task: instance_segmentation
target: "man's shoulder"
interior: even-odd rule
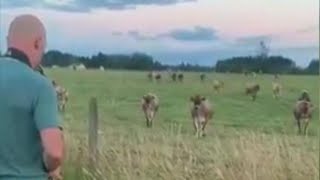
[[[17,60],[11,57],[5,56],[0,56],[0,63],[6,63],[10,62],[17,61]]]
[[[17,64],[12,66],[14,68],[18,68],[21,70],[21,67],[23,70],[21,71],[15,71],[18,72],[23,73],[24,80],[29,81],[31,82],[26,82],[26,84],[32,84],[38,86],[44,87],[48,87],[53,88],[52,86],[52,82],[46,77],[42,75],[36,71],[24,64],[10,57],[2,56],[0,56],[0,65],[1,63],[6,64]],[[7,66],[6,68],[8,68]]]
[[[54,88],[51,81],[46,77],[42,75],[41,74],[34,71],[31,73],[34,75],[32,75],[34,79],[34,81],[39,88],[51,89],[55,89]]]

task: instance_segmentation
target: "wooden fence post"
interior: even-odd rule
[[[89,102],[89,127],[88,136],[89,154],[89,162],[91,167],[94,167],[96,160],[97,162],[98,150],[98,110],[97,99],[95,98],[91,98]]]

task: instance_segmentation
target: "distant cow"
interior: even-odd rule
[[[260,89],[260,85],[256,83],[250,83],[249,85],[248,83],[245,89],[245,94],[251,96],[253,101],[255,101],[258,93]]]
[[[206,78],[206,74],[202,74],[200,75],[200,79],[203,83],[204,82]]]
[[[160,73],[156,73],[155,76],[156,81],[159,82],[160,82],[162,77]]]
[[[278,99],[281,94],[281,85],[279,83],[273,82],[272,85],[273,97],[276,99]]]
[[[57,97],[58,103],[58,107],[59,111],[64,112],[65,110],[65,108],[69,98],[69,94],[67,90],[61,86],[56,83],[57,82],[53,80],[52,83],[55,89]]]
[[[154,73],[155,72],[149,72],[147,76],[149,80],[149,81],[153,81]]]
[[[82,64],[78,64],[80,65],[74,65],[73,68],[75,71],[81,71],[86,70],[86,66]]]
[[[213,87],[216,93],[220,93],[221,89],[224,87],[224,83],[223,82],[218,80],[214,80],[213,85]]]
[[[298,133],[301,134],[302,129],[300,128],[303,128],[303,134],[306,135],[307,135],[307,130],[309,122],[311,119],[312,118],[313,106],[311,103],[311,102],[304,100],[299,100],[301,101],[297,101],[297,102],[295,105],[293,112],[293,114],[298,126]]]
[[[257,76],[258,75],[254,72],[251,73],[253,78],[256,78]]]
[[[175,82],[177,78],[177,73],[173,72],[171,75],[172,82],[173,80]]]
[[[198,95],[191,97],[190,99],[192,103],[191,114],[193,122],[194,130],[195,130],[195,134],[197,137],[201,137],[206,135],[205,132],[205,128],[209,120],[212,119],[213,115],[213,111],[211,105],[205,97]]]
[[[178,76],[178,80],[181,82],[183,82],[184,78],[184,75],[181,73],[179,73]]]
[[[153,81],[154,79],[159,82],[161,79],[161,73],[159,72],[154,72],[152,71],[148,73],[148,77],[149,81]]]
[[[146,119],[146,123],[147,127],[152,127],[153,123],[153,121],[157,112],[159,108],[159,100],[157,96],[151,93],[147,93],[149,94],[143,96],[142,101],[142,109],[144,113]]]

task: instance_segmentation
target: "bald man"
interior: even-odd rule
[[[0,180],[44,180],[50,178],[56,179],[59,175],[59,170],[63,160],[63,150],[64,146],[62,132],[59,126],[58,120],[57,99],[54,89],[50,81],[39,73],[34,70],[40,64],[46,45],[46,41],[45,28],[39,19],[31,15],[23,15],[15,18],[10,25],[7,40],[8,49],[5,57],[0,58],[0,139]]]

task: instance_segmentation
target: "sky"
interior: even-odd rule
[[[48,43],[47,50],[57,50],[83,56],[90,56],[96,53],[101,52],[108,54],[143,52],[153,56],[155,60],[168,64],[175,64],[183,62],[204,65],[213,65],[219,60],[236,56],[256,55],[260,41],[264,41],[270,49],[270,55],[281,55],[292,59],[300,66],[307,66],[311,59],[319,58],[319,0],[0,0],[0,48],[3,53],[6,49],[6,37],[9,25],[16,15],[31,14],[38,16],[46,26]]]

